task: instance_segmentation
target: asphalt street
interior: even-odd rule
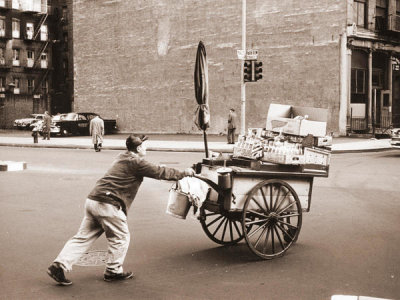
[[[0,147],[0,159],[28,162],[28,169],[20,172],[0,172],[0,233],[2,261],[0,269],[0,299],[110,299],[115,298],[150,299],[329,299],[334,295],[358,295],[391,299],[398,299],[400,294],[400,257],[398,253],[400,246],[400,216],[399,185],[400,153],[396,151],[344,154],[336,154],[332,156],[329,178],[317,178],[314,183],[311,211],[303,215],[303,226],[297,243],[281,258],[268,261],[260,260],[252,254],[244,242],[232,247],[222,247],[208,239],[197,220],[190,215],[186,220],[177,219],[165,213],[170,182],[145,179],[128,216],[132,238],[125,264],[126,270],[133,270],[137,278],[129,281],[109,284],[102,280],[103,266],[76,266],[68,276],[74,283],[71,287],[59,287],[46,273],[46,269],[67,241],[77,230],[83,215],[83,203],[95,182],[107,169],[118,151],[108,150],[96,153],[92,150],[53,149]],[[151,161],[182,169],[204,158],[202,153],[149,152],[148,157]],[[93,250],[106,250],[105,238],[101,237],[94,246]]]

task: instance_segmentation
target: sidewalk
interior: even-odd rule
[[[90,136],[66,137],[53,137],[49,140],[42,140],[40,137],[37,144],[33,144],[33,139],[30,131],[8,130],[0,130],[0,146],[29,147],[58,148],[85,149],[93,149]],[[149,134],[148,147],[148,151],[164,151],[187,152],[204,152],[204,143],[202,135],[168,134],[163,135]],[[374,139],[345,137],[333,138],[332,153],[339,153],[356,152],[379,151],[390,149],[390,139]],[[212,135],[207,136],[209,150],[217,152],[229,153],[233,151],[233,145],[226,144],[226,136]],[[116,150],[125,150],[125,140],[128,134],[105,135],[103,149]]]

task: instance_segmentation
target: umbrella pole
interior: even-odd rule
[[[205,149],[206,158],[208,158],[208,150],[207,137],[206,132],[207,131],[203,130],[203,134]]]

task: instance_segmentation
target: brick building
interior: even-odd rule
[[[67,83],[69,69],[64,67],[68,53],[67,39],[63,33],[69,31],[61,23],[62,16],[67,14],[65,1],[31,0],[0,0],[0,128],[12,128],[14,119],[28,116],[32,113],[42,113],[47,110],[53,113],[57,112],[70,111],[72,89]]]
[[[240,113],[241,103],[240,88],[241,64],[236,55],[236,50],[241,49],[241,1],[182,0],[138,1],[101,0],[95,1],[73,1],[74,65],[74,111],[94,111],[107,118],[116,118],[121,131],[175,133],[198,132],[193,123],[193,117],[196,107],[193,83],[193,74],[197,44],[201,39],[206,46],[208,62],[211,122],[210,133],[225,132],[228,111],[232,106]],[[396,0],[321,0],[297,1],[277,0],[271,1],[247,0],[247,48],[259,50],[258,59],[263,62],[263,79],[255,83],[246,83],[246,127],[264,127],[269,103],[278,103],[329,108],[328,130],[343,135],[351,131],[366,132],[386,128],[391,119],[395,120],[400,106],[400,90],[397,71],[392,71],[397,65],[397,56],[400,52],[399,44]]]

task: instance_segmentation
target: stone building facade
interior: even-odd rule
[[[68,13],[67,5],[65,0],[55,0],[51,1],[43,0],[0,0],[0,128],[12,128],[14,119],[23,118],[33,113],[42,113],[46,110],[52,113],[61,112],[67,112],[71,110],[72,85],[65,81],[73,75],[68,76],[68,72],[72,73],[72,65],[69,70],[64,67],[68,60],[68,42],[65,34],[68,30],[66,21],[62,21],[62,16]],[[72,40],[70,46],[72,49]]]
[[[226,132],[228,108],[235,108],[239,116],[241,107],[241,62],[235,52],[241,48],[242,34],[242,1],[180,0],[121,1],[117,0],[75,0],[73,4],[74,64],[74,111],[94,111],[106,118],[116,118],[121,132],[169,133],[197,133],[193,120],[196,104],[194,93],[193,75],[197,45],[200,40],[205,44],[208,58],[209,94],[211,117],[210,133]],[[269,103],[277,103],[325,108],[329,109],[328,131],[343,135],[352,130],[366,132],[371,130],[373,96],[376,92],[371,78],[375,78],[374,67],[368,68],[368,64],[387,66],[397,51],[396,36],[386,30],[376,30],[375,23],[377,12],[384,17],[388,16],[397,0],[383,1],[388,5],[381,11],[377,0],[314,0],[304,1],[274,0],[270,1],[247,0],[247,49],[258,49],[258,60],[263,62],[263,79],[255,83],[246,83],[246,127],[264,127]],[[378,43],[389,56],[382,58],[382,53],[358,55],[358,50],[374,52]],[[385,78],[382,95],[388,95],[390,88],[389,72],[380,78]],[[351,84],[364,81],[362,91]],[[391,93],[388,101],[392,102],[396,98]],[[353,105],[364,101],[364,105]],[[386,49],[389,42],[393,45]]]

